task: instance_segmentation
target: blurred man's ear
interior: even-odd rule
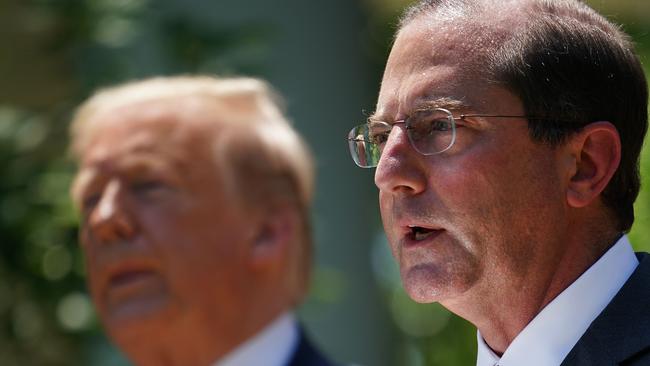
[[[621,157],[621,144],[619,135],[615,126],[609,122],[594,122],[584,127],[582,131],[571,137],[568,146],[574,159],[572,174],[568,185],[567,196],[567,201],[570,206],[577,208],[588,206],[598,197],[605,188],[618,168]]]
[[[275,205],[264,211],[263,215],[258,222],[256,236],[252,243],[251,252],[251,266],[261,269],[282,261],[286,256],[292,241],[296,239],[296,233],[299,224],[298,215],[294,207],[288,204],[283,204],[279,205]]]

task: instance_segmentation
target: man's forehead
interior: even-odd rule
[[[426,103],[432,100],[435,104],[442,100],[446,102],[453,101],[450,106],[440,106],[451,110],[453,106],[461,108],[471,107],[471,104],[460,91],[473,89],[475,93],[488,86],[485,80],[487,61],[499,46],[505,42],[513,31],[514,23],[512,15],[501,15],[496,9],[515,6],[510,1],[501,5],[495,4],[495,9],[489,9],[478,18],[476,8],[468,12],[443,12],[423,15],[415,18],[404,26],[399,32],[388,60],[374,117],[381,119],[386,115],[401,114],[404,108],[415,109],[422,99]]]
[[[419,50],[407,51],[402,54],[399,50],[391,54],[382,83],[375,114],[379,117],[392,118],[396,115],[407,114],[414,110],[426,105],[450,109],[458,109],[469,106],[469,102],[463,93],[458,93],[466,88],[462,86],[470,84],[473,79],[467,69],[455,62],[455,58],[444,56],[427,58],[422,56]],[[420,58],[423,62],[411,62],[411,60]],[[429,49],[425,53],[429,53]]]
[[[116,140],[127,145],[150,143],[151,145],[170,143],[166,140],[176,140],[195,135],[205,135],[207,127],[211,125],[220,125],[220,121],[223,114],[205,107],[202,111],[195,103],[173,100],[154,100],[141,103],[126,105],[115,108],[100,109],[86,120],[81,133],[78,137],[86,140],[90,143],[102,143],[103,141]]]
[[[121,164],[127,165],[140,164],[144,161],[151,160],[151,156],[164,156],[177,150],[182,151],[171,144],[169,138],[173,137],[172,133],[164,135],[149,133],[152,131],[143,130],[139,131],[133,131],[128,135],[115,135],[115,139],[101,139],[97,140],[82,152],[82,165],[94,165],[110,160],[121,159]]]
[[[523,0],[477,0],[456,8],[443,6],[438,10],[424,12],[405,23],[396,35],[396,39],[402,38],[405,44],[426,44],[432,48],[432,54],[443,52],[462,60],[467,59],[484,58],[501,45],[527,23],[528,18],[532,12],[533,1]]]
[[[135,106],[128,110],[121,110],[110,111],[87,122],[91,124],[81,138],[86,139],[79,152],[81,169],[108,164],[119,170],[149,169],[181,165],[192,156],[198,158],[208,152],[212,131],[208,131],[204,125],[183,121],[177,114],[150,106],[146,108],[137,108],[143,106]]]

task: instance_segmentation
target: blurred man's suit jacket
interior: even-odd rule
[[[335,366],[335,364],[327,359],[313,346],[302,329],[301,328],[299,338],[298,345],[293,355],[291,360],[287,366]]]

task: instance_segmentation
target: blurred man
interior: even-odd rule
[[[109,336],[137,366],[183,365],[331,365],[311,346],[298,326],[292,311],[305,295],[309,280],[311,248],[309,210],[312,193],[312,165],[309,151],[281,113],[267,84],[254,79],[218,79],[207,77],[154,78],[101,91],[80,106],[72,125],[72,150],[80,166],[72,190],[73,199],[82,214],[80,239],[85,258],[91,295]]]
[[[647,87],[643,71],[626,34],[578,0],[428,0],[414,5],[403,16],[387,63],[374,115],[363,125],[353,128],[349,138],[353,158],[362,167],[375,167],[383,223],[407,293],[418,302],[438,302],[478,327],[478,366],[650,364],[650,255],[634,253],[625,234],[634,222],[633,203],[639,191],[638,157],[647,127]]]

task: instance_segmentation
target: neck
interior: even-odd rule
[[[234,316],[226,320],[222,319],[216,320],[210,316],[201,316],[163,325],[161,329],[155,330],[148,329],[146,334],[141,333],[119,338],[115,337],[119,347],[125,352],[134,365],[141,366],[182,366],[187,365],[208,366],[219,360],[256,334],[282,314],[286,310],[262,311],[251,311],[248,317]]]
[[[127,355],[134,365],[141,366],[176,366],[187,365],[208,366],[236,347],[248,337],[243,333],[231,328],[227,331],[216,332],[199,325],[195,327],[190,327],[186,325],[171,324],[166,329],[148,334],[135,337],[131,340],[118,339],[118,345]]]
[[[592,265],[614,244],[620,233],[591,230],[567,237],[562,241],[567,245],[555,246],[564,248],[563,252],[550,256],[545,260],[537,259],[531,262],[531,267],[520,276],[506,275],[489,278],[475,291],[471,290],[461,296],[442,303],[449,310],[473,323],[478,329],[488,346],[498,355],[502,355],[515,338],[539,312],[569,286]]]

